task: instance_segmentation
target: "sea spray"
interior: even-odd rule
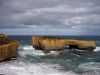
[[[97,48],[92,51],[96,52],[99,52],[100,51],[100,47],[95,47]]]

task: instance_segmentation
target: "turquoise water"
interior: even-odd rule
[[[19,53],[17,54],[19,54],[17,59],[13,59],[3,62],[0,63],[0,72],[1,74],[12,75],[100,75],[100,46],[99,48],[100,44],[100,36],[59,36],[61,37],[68,38],[79,39],[92,40],[96,41],[97,45],[97,48],[92,52],[76,50],[70,50],[66,49],[62,51],[59,52],[53,51],[52,52],[48,54],[44,54],[41,50],[36,50],[32,47],[31,36],[8,36],[12,38],[20,41]]]

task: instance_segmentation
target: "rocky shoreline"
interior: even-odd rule
[[[41,50],[45,53],[49,53],[51,51],[60,51],[66,49],[64,48],[71,49],[79,49],[87,51],[93,51],[96,47],[96,43],[95,41],[83,40],[69,39],[56,37],[42,36],[32,36],[32,43],[33,47],[37,50]],[[18,56],[18,52],[19,42],[16,40],[10,39],[7,35],[1,34],[0,35],[0,61],[3,61],[7,59],[14,58]]]

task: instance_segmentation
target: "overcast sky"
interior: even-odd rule
[[[17,34],[28,35],[40,34],[55,35],[53,34],[60,35],[100,35],[100,0],[0,0],[0,33],[10,34],[14,35],[12,34],[19,35]]]

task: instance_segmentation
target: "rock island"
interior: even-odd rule
[[[65,49],[63,48],[74,49],[79,49],[83,50],[92,51],[96,48],[96,42],[95,41],[83,40],[68,39],[64,38],[53,37],[47,36],[32,36],[32,43],[34,48],[38,50],[43,50],[44,53],[49,53],[51,51],[59,51]]]

